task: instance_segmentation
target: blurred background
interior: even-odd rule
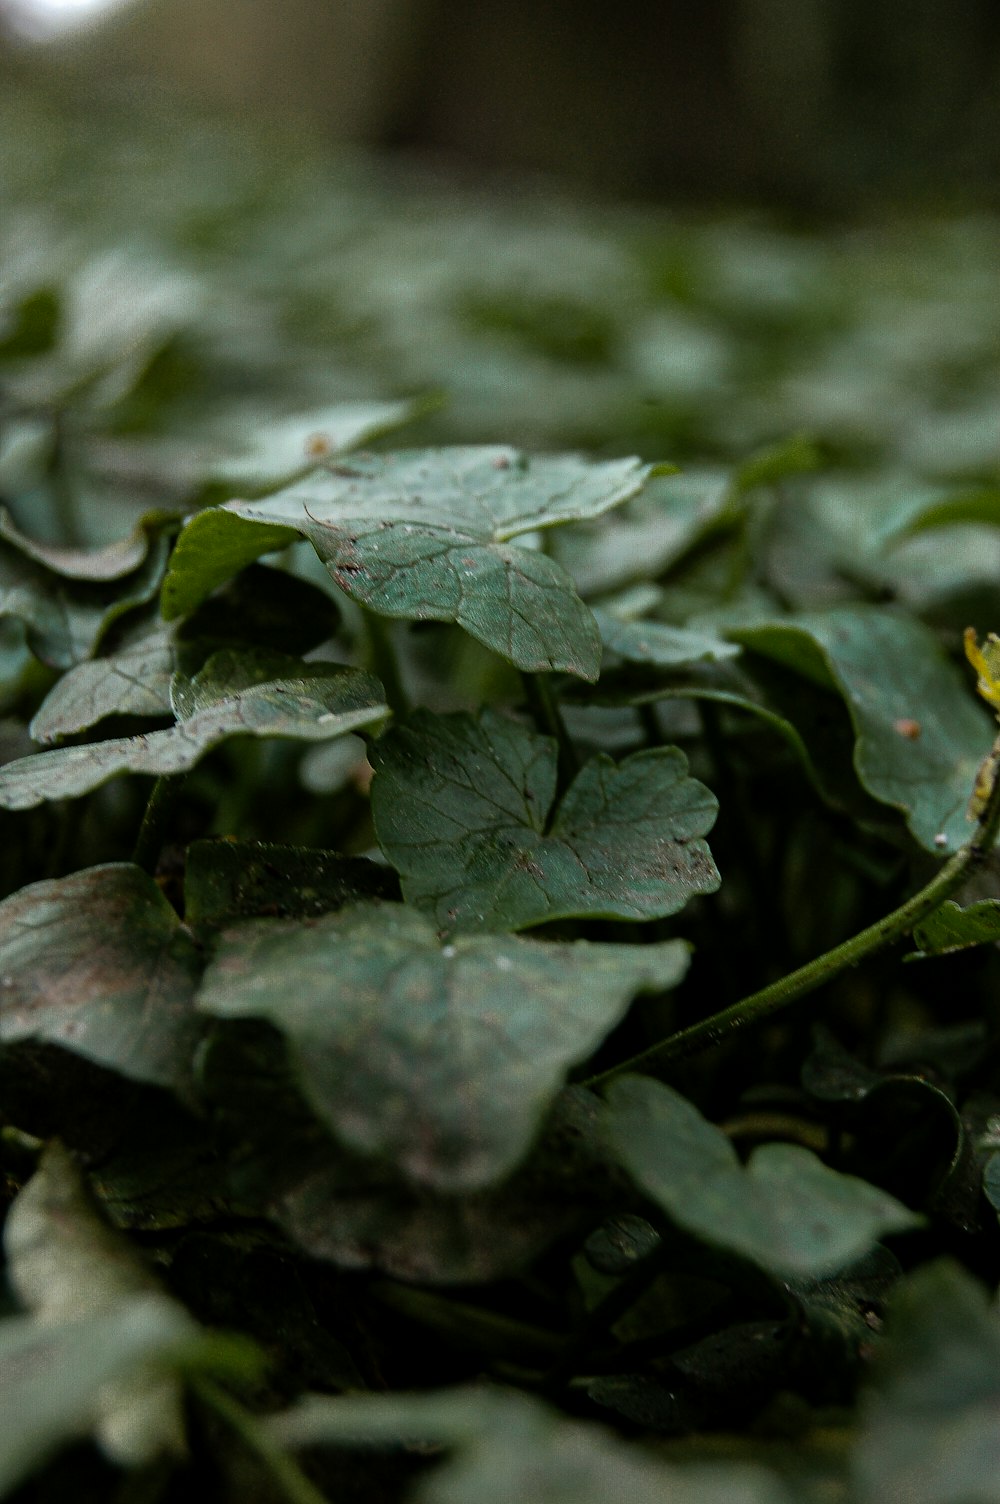
[[[117,89],[140,80],[246,121],[281,120],[315,140],[408,150],[466,170],[509,168],[558,174],[613,193],[714,201],[762,200],[810,210],[847,207],[875,196],[995,200],[1000,182],[1000,5],[992,0],[680,0],[474,0],[114,0],[1,0],[0,85],[42,75],[55,87]]]

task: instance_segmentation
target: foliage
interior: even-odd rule
[[[987,1293],[1000,1255],[1000,1107],[996,996],[1000,918],[997,637],[1000,614],[996,225],[983,219],[796,234],[756,224],[485,198],[196,129],[146,127],[133,153],[97,114],[71,141],[25,99],[0,112],[0,1127],[7,1295],[0,1327],[0,1487],[16,1497],[171,1500],[191,1489],[223,1498],[476,1500],[666,1498],[699,1503],[995,1499],[997,1328]]]

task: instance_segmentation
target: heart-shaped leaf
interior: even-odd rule
[[[637,992],[672,987],[687,969],[687,946],[677,940],[646,946],[541,943],[507,936],[461,937],[443,946],[426,918],[401,905],[363,905],[304,923],[274,921],[246,924],[225,933],[203,979],[197,1006],[221,1018],[267,1018],[291,1041],[304,1091],[317,1111],[351,1149],[389,1159],[415,1180],[450,1190],[469,1189],[498,1180],[521,1160],[570,1066],[587,1058],[623,1015]]]
[[[372,786],[373,815],[381,848],[400,873],[406,897],[447,929],[516,929],[567,917],[650,919],[677,913],[694,894],[714,892],[720,880],[703,836],[714,823],[718,802],[706,787],[688,776],[685,756],[674,747],[636,753],[618,765],[605,755],[586,763],[554,811],[558,760],[554,741],[487,710],[479,718],[419,713],[383,737],[370,754],[377,773]]]
[[[192,521],[179,542],[163,598],[166,616],[191,608],[219,579],[224,558],[233,558],[229,571],[301,534],[309,538],[339,587],[378,614],[405,619],[453,621],[521,669],[533,672],[561,669],[593,681],[599,673],[599,641],[596,626],[565,571],[544,553],[511,543],[517,537],[576,519],[597,516],[637,493],[652,470],[635,459],[595,463],[569,456],[529,458],[512,449],[483,447],[404,452],[389,456],[351,457],[349,462],[318,472],[262,501],[232,501],[221,513],[265,528],[256,547],[248,532],[205,512]]]
[[[768,1143],[755,1150],[745,1169],[726,1135],[705,1120],[689,1100],[658,1081],[632,1076],[610,1083],[606,1132],[618,1158],[640,1186],[677,1224],[713,1245],[740,1254],[779,1276],[815,1277],[834,1272],[865,1254],[882,1235],[914,1228],[922,1220],[883,1191],[859,1179],[830,1170],[810,1151],[792,1144]]]
[[[131,864],[109,864],[25,887],[0,905],[0,1043],[9,1044],[31,1039],[53,1042],[132,1078],[163,1086],[182,1086],[189,1078],[191,1055],[202,1029],[191,1004],[201,960],[175,913],[150,876]]]

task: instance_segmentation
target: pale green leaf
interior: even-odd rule
[[[942,955],[983,944],[1000,942],[1000,901],[987,899],[963,906],[949,899],[913,930],[913,939],[920,955]]]
[[[76,665],[61,676],[36,712],[29,729],[34,740],[45,744],[82,731],[108,716],[125,715],[152,717],[171,715],[170,686],[175,666],[175,654],[171,632],[157,624],[111,654]]]

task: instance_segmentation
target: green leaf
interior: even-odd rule
[[[962,845],[972,831],[965,815],[978,767],[992,740],[991,719],[976,703],[961,672],[947,660],[933,633],[918,621],[881,607],[852,606],[749,627],[734,627],[726,632],[745,646],[785,664],[811,678],[832,680],[846,701],[856,732],[855,764],[860,782],[876,799],[901,809],[915,838],[926,849],[936,853]]]
[[[380,615],[415,620],[455,621],[482,643],[527,672],[563,670],[593,681],[599,673],[599,643],[595,624],[564,570],[544,553],[511,544],[517,537],[581,518],[597,517],[637,493],[652,470],[634,459],[595,463],[569,456],[527,457],[512,449],[483,447],[404,452],[384,457],[350,457],[350,463],[319,472],[261,502],[229,502],[224,510],[270,528],[292,527],[309,538],[337,584],[349,595]]]
[[[179,520],[176,514],[164,511],[150,512],[141,517],[128,535],[102,547],[92,548],[74,548],[43,543],[31,538],[17,527],[7,508],[0,506],[0,539],[52,573],[67,579],[98,584],[121,580],[132,574],[145,563],[156,540],[175,526]]]
[[[180,1306],[171,1301],[128,1243],[103,1222],[88,1195],[83,1178],[67,1151],[54,1142],[43,1155],[36,1172],[12,1203],[5,1224],[4,1239],[9,1281],[21,1301],[35,1313],[38,1323],[67,1338],[91,1330],[92,1317],[102,1315],[113,1331],[122,1325],[127,1332],[135,1323],[146,1335],[146,1344],[123,1344],[119,1357],[128,1372],[112,1375],[96,1387],[92,1376],[80,1375],[89,1401],[73,1428],[90,1421],[105,1452],[121,1465],[136,1465],[165,1452],[184,1453],[184,1425],[178,1380],[149,1362],[196,1335],[197,1328]]]
[[[628,662],[660,668],[678,668],[702,661],[719,662],[740,655],[741,647],[705,633],[690,631],[653,620],[624,621],[607,611],[594,609],[604,648]]]
[[[147,717],[169,717],[171,713],[170,686],[175,667],[175,654],[171,632],[160,625],[154,625],[108,656],[89,660],[70,669],[57,681],[34,716],[29,729],[34,741],[49,743],[85,730],[107,716],[128,715]]]
[[[896,1504],[963,1504],[973,1500],[988,1504],[1000,1499],[1000,1483],[996,1463],[1000,1439],[1000,1326],[987,1291],[955,1264],[940,1262],[918,1269],[900,1288],[890,1309],[886,1344],[862,1405],[860,1434],[852,1461],[857,1496],[866,1504],[884,1500]]]
[[[307,663],[279,655],[221,649],[192,680],[176,674],[172,682],[172,698],[179,724],[135,737],[114,739],[40,752],[0,767],[0,807],[23,810],[48,800],[77,797],[126,772],[171,776],[191,769],[209,749],[231,736],[286,737],[308,741],[324,741],[383,720],[388,713],[380,683],[367,673],[317,661]]]
[[[687,967],[687,947],[677,940],[648,946],[540,943],[506,936],[462,937],[442,946],[428,920],[400,905],[365,905],[304,923],[270,922],[243,925],[224,934],[203,979],[197,1006],[221,1018],[266,1018],[289,1038],[306,1097],[343,1142],[357,1152],[389,1159],[415,1181],[454,1191],[475,1188],[499,1179],[524,1157],[544,1113],[572,1065],[585,1060],[621,1018],[638,992],[672,987]]]
[[[0,618],[15,618],[25,624],[29,646],[43,662],[63,670],[89,657],[110,625],[134,607],[152,599],[160,584],[169,545],[163,533],[151,540],[145,558],[138,568],[122,578],[73,577],[56,572],[28,555],[22,548],[0,538]]]
[[[755,1149],[745,1169],[726,1135],[705,1120],[688,1100],[661,1083],[642,1077],[626,1077],[609,1085],[606,1133],[621,1162],[641,1187],[677,1224],[715,1246],[740,1254],[777,1276],[819,1276],[837,1271],[867,1252],[881,1236],[919,1226],[920,1219],[883,1191],[856,1178],[830,1170],[811,1152],[794,1144],[770,1143]]]
[[[1000,900],[982,900],[964,907],[949,899],[913,930],[913,939],[919,956],[947,954],[975,946],[1000,941]]]
[[[298,540],[298,533],[292,528],[247,523],[230,512],[214,508],[197,513],[182,529],[170,558],[161,593],[162,616],[168,622],[189,614],[218,586],[266,554],[282,550]]]
[[[145,872],[129,864],[110,864],[27,886],[0,904],[0,1041],[5,1045],[31,1039],[52,1042],[135,1079],[165,1086],[183,1086],[189,1078],[191,1055],[203,1028],[191,1005],[200,963],[195,947],[156,884]]]
[[[718,804],[708,788],[688,776],[686,758],[676,747],[639,752],[617,765],[603,754],[587,762],[555,809],[557,762],[555,742],[487,710],[477,719],[420,712],[382,738],[370,755],[377,773],[372,786],[373,819],[383,852],[399,870],[406,899],[432,915],[444,929],[516,929],[566,917],[649,919],[677,913],[693,894],[714,892],[720,880],[703,836],[714,822]]]
[[[276,418],[265,412],[243,416],[235,423],[230,451],[205,463],[204,475],[210,487],[224,489],[228,495],[263,496],[344,453],[397,428],[418,414],[419,404],[410,401],[368,402],[346,402]]]
[[[560,530],[553,536],[552,555],[572,577],[583,598],[607,594],[638,580],[657,579],[705,536],[734,516],[729,473],[715,470],[652,478],[639,496],[629,500],[612,516],[581,522]]]

